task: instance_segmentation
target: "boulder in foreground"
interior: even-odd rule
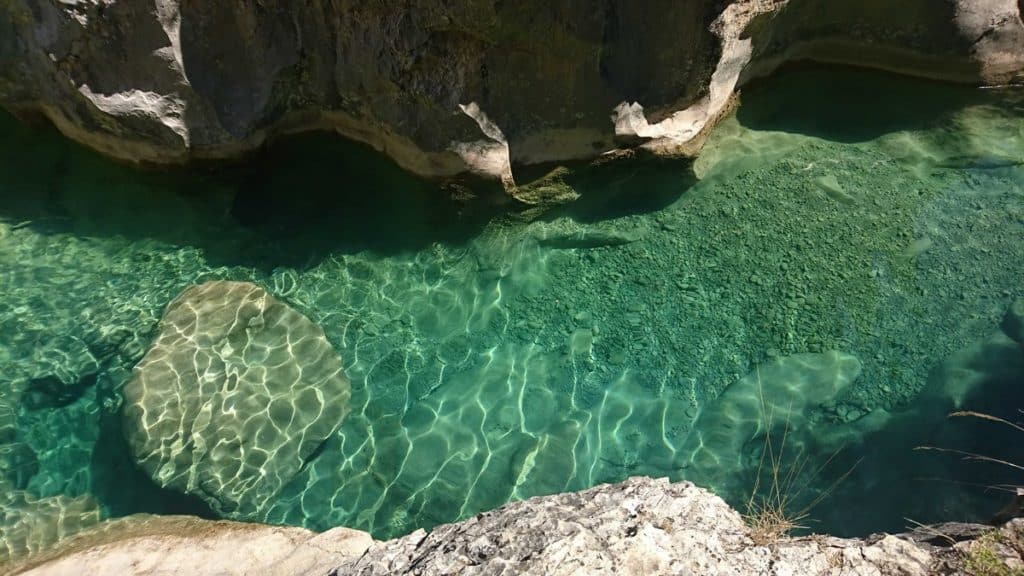
[[[1016,520],[998,529],[973,525],[945,525],[906,535],[879,535],[864,539],[842,539],[825,536],[783,538],[764,546],[755,545],[741,516],[718,497],[687,482],[634,478],[618,484],[604,485],[580,492],[532,498],[456,523],[438,527],[428,534],[421,530],[399,539],[374,544],[367,534],[338,527],[317,536],[307,530],[181,518],[132,517],[105,524],[66,541],[50,552],[14,566],[11,573],[44,576],[103,574],[141,576],[174,573],[208,576],[228,574],[331,576],[415,574],[421,576],[448,574],[629,575],[679,574],[736,576],[761,575],[819,576],[823,575],[922,576],[971,573],[971,563],[983,560],[1000,562],[1010,570],[1024,567],[1019,554],[1024,542],[1024,520]],[[935,534],[940,532],[959,542],[954,545]]]

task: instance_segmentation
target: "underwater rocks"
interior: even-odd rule
[[[101,368],[101,362],[82,339],[64,334],[53,336],[15,324],[4,328],[12,333],[12,341],[6,343],[8,350],[3,351],[10,361],[5,364],[5,376],[11,380],[12,395],[19,397],[16,403],[30,410],[61,407],[76,401],[91,386],[96,382],[97,375]],[[0,413],[0,429],[4,418]]]
[[[419,531],[408,536],[373,546],[362,557],[340,564],[333,574],[358,575],[417,574],[422,576],[448,574],[643,575],[650,574],[714,574],[727,575],[788,574],[796,576],[825,574],[928,575],[932,554],[908,540],[889,535],[866,541],[824,537],[781,540],[769,547],[754,545],[742,517],[717,496],[686,482],[672,484],[664,479],[634,478],[619,484],[599,486],[579,493],[541,497],[515,503],[465,521],[436,528],[429,534]]]
[[[1020,331],[1024,300],[1018,300],[1009,307],[999,328],[987,337],[978,340],[953,353],[930,374],[928,383],[916,404],[917,412],[926,409],[947,413],[953,410],[981,410],[990,409],[994,412],[1008,407],[1004,406],[981,407],[978,403],[983,396],[1009,399],[1019,392],[1024,372],[1024,340]],[[994,394],[1001,387],[1004,392]]]
[[[38,472],[39,464],[37,456],[30,446],[22,442],[13,442],[6,444],[0,444],[0,483],[7,482],[16,489],[23,489],[27,486],[30,479]]]
[[[843,539],[825,536],[781,538],[767,546],[755,545],[741,516],[718,497],[687,482],[671,483],[664,479],[634,478],[618,484],[602,485],[585,491],[532,498],[456,523],[437,527],[429,534],[421,530],[391,541],[374,543],[366,534],[342,528],[316,535],[303,529],[208,521],[184,517],[131,517],[102,524],[40,556],[34,556],[12,566],[11,575],[60,576],[86,573],[131,576],[184,573],[200,576],[227,574],[333,576],[477,574],[610,575],[684,574],[752,575],[787,574],[792,576],[831,575],[917,576],[970,573],[964,565],[983,554],[1010,567],[1022,566],[1018,543],[1024,541],[1024,519],[1012,522],[999,529],[970,525],[944,526],[898,536],[881,534],[865,539]],[[959,535],[954,545],[935,537],[937,532]]]
[[[278,134],[329,128],[384,152],[409,171],[422,175],[447,176],[469,171],[501,180],[515,190],[511,166],[593,158],[625,148],[640,147],[663,154],[694,154],[708,128],[730,108],[737,87],[794,59],[848,63],[955,81],[1001,84],[1021,79],[1024,68],[1024,32],[1018,0],[750,0],[634,3],[621,1],[481,3],[468,0],[366,3],[349,1],[312,5],[273,0],[250,3],[201,3],[172,0],[124,0],[57,2],[14,0],[0,4],[0,104],[22,116],[44,115],[69,137],[109,155],[134,161],[164,163],[239,156]]]
[[[81,339],[62,335],[51,339],[34,354],[33,363],[34,372],[28,380],[22,402],[30,408],[57,407],[66,405],[78,399],[86,388],[94,384],[100,368],[99,362]]]
[[[568,218],[560,218],[550,222],[534,222],[531,226],[533,238],[539,246],[556,249],[587,249],[622,246],[641,240],[641,235],[637,231],[608,226],[590,225],[581,225]]]
[[[251,283],[216,281],[189,288],[166,307],[157,337],[125,386],[124,430],[134,458],[159,486],[197,495],[221,513],[243,516],[259,511],[299,471],[309,457],[341,423],[349,408],[350,388],[339,357],[318,325]]]
[[[78,532],[100,521],[101,515],[99,508],[94,500],[86,496],[74,498],[63,495],[45,498],[37,498],[26,492],[14,489],[0,480],[0,564],[25,555],[46,550],[60,540]]]
[[[855,356],[836,351],[798,354],[763,363],[742,379],[732,384],[716,399],[701,411],[681,452],[689,455],[687,478],[699,478],[718,486],[745,467],[746,444],[777,427],[785,428],[787,436],[799,434],[813,410],[834,399],[857,379],[861,372],[861,363]]]
[[[538,244],[544,247],[560,249],[585,249],[620,246],[640,240],[638,236],[626,232],[610,231],[606,232],[600,231],[582,231],[580,232],[538,238]]]

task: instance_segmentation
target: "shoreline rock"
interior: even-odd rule
[[[365,533],[340,527],[318,535],[305,529],[175,517],[134,516],[108,522],[9,567],[8,575],[57,576],[88,573],[139,576],[173,573],[206,574],[279,574],[319,576],[394,574],[700,574],[745,575],[749,574],[923,576],[935,574],[965,574],[978,558],[994,558],[1012,569],[1024,567],[1021,557],[1024,540],[1024,519],[1013,520],[1000,528],[958,524],[924,527],[903,535],[877,535],[857,540],[818,535],[782,539],[767,545],[755,545],[741,515],[713,494],[690,483],[637,477],[618,484],[598,486],[584,491],[531,498],[426,532],[422,530],[388,542],[375,542]]]
[[[156,516],[139,514],[106,522],[62,542],[57,546],[16,562],[4,574],[62,575],[101,574],[135,575],[178,574],[202,575],[245,574],[276,575],[326,574],[337,562],[363,553],[373,542],[367,533],[345,528],[336,528],[320,534],[301,528],[206,520],[189,516]]]

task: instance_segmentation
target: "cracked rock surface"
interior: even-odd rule
[[[421,530],[395,540],[374,543],[366,533],[340,528],[318,535],[303,529],[200,520],[196,518],[139,516],[108,522],[41,555],[30,557],[12,568],[10,573],[55,576],[87,573],[149,576],[160,574],[293,574],[324,576],[395,574],[438,575],[444,574],[645,575],[650,574],[796,576],[825,575],[921,576],[970,574],[978,561],[1000,561],[1008,570],[1024,568],[1024,520],[1014,520],[999,529],[975,525],[942,525],[902,535],[879,535],[864,539],[843,539],[826,536],[783,538],[767,545],[755,545],[741,515],[711,493],[686,482],[634,478],[618,484],[600,486],[581,492],[532,498],[453,524],[441,526],[428,533]]]
[[[196,158],[236,158],[278,134],[327,128],[377,148],[413,173],[435,177],[474,172],[514,186],[513,166],[592,157],[639,145],[661,154],[694,154],[707,130],[729,107],[736,88],[790,60],[808,60],[861,65],[932,78],[980,84],[1001,84],[1024,79],[1024,31],[1019,0],[697,0],[682,3],[671,0],[524,0],[516,3],[474,0],[301,3],[278,0],[251,2],[200,2],[185,0],[8,0],[0,3],[0,105],[24,117],[45,116],[67,136],[109,155],[137,162],[180,163]]]

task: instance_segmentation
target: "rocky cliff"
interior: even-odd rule
[[[1024,31],[1019,0],[609,0],[416,0],[369,3],[350,0],[203,2],[196,0],[0,0],[0,104],[23,117],[44,116],[70,137],[114,157],[140,162],[179,163],[194,158],[237,157],[279,133],[328,128],[381,150],[409,170],[422,175],[447,176],[470,171],[514,183],[513,166],[595,157],[615,150],[640,146],[666,154],[693,154],[703,134],[728,107],[738,86],[791,60],[806,59],[862,65],[980,85],[1024,80]]]
[[[739,514],[714,495],[691,484],[636,477],[620,484],[599,486],[582,492],[534,498],[427,532],[421,530],[400,539],[375,543],[364,533],[340,528],[318,535],[302,529],[207,521],[184,517],[133,517],[109,522],[10,568],[10,574],[53,576],[88,574],[114,574],[133,576],[168,574],[218,575],[225,574],[334,576],[410,574],[425,575],[459,574],[628,575],[667,574],[690,575],[832,575],[923,576],[935,574],[1015,574],[1024,569],[1024,520],[1015,520],[999,529],[967,525],[934,526],[899,536],[880,535],[860,540],[818,536],[762,541],[755,539]]]

